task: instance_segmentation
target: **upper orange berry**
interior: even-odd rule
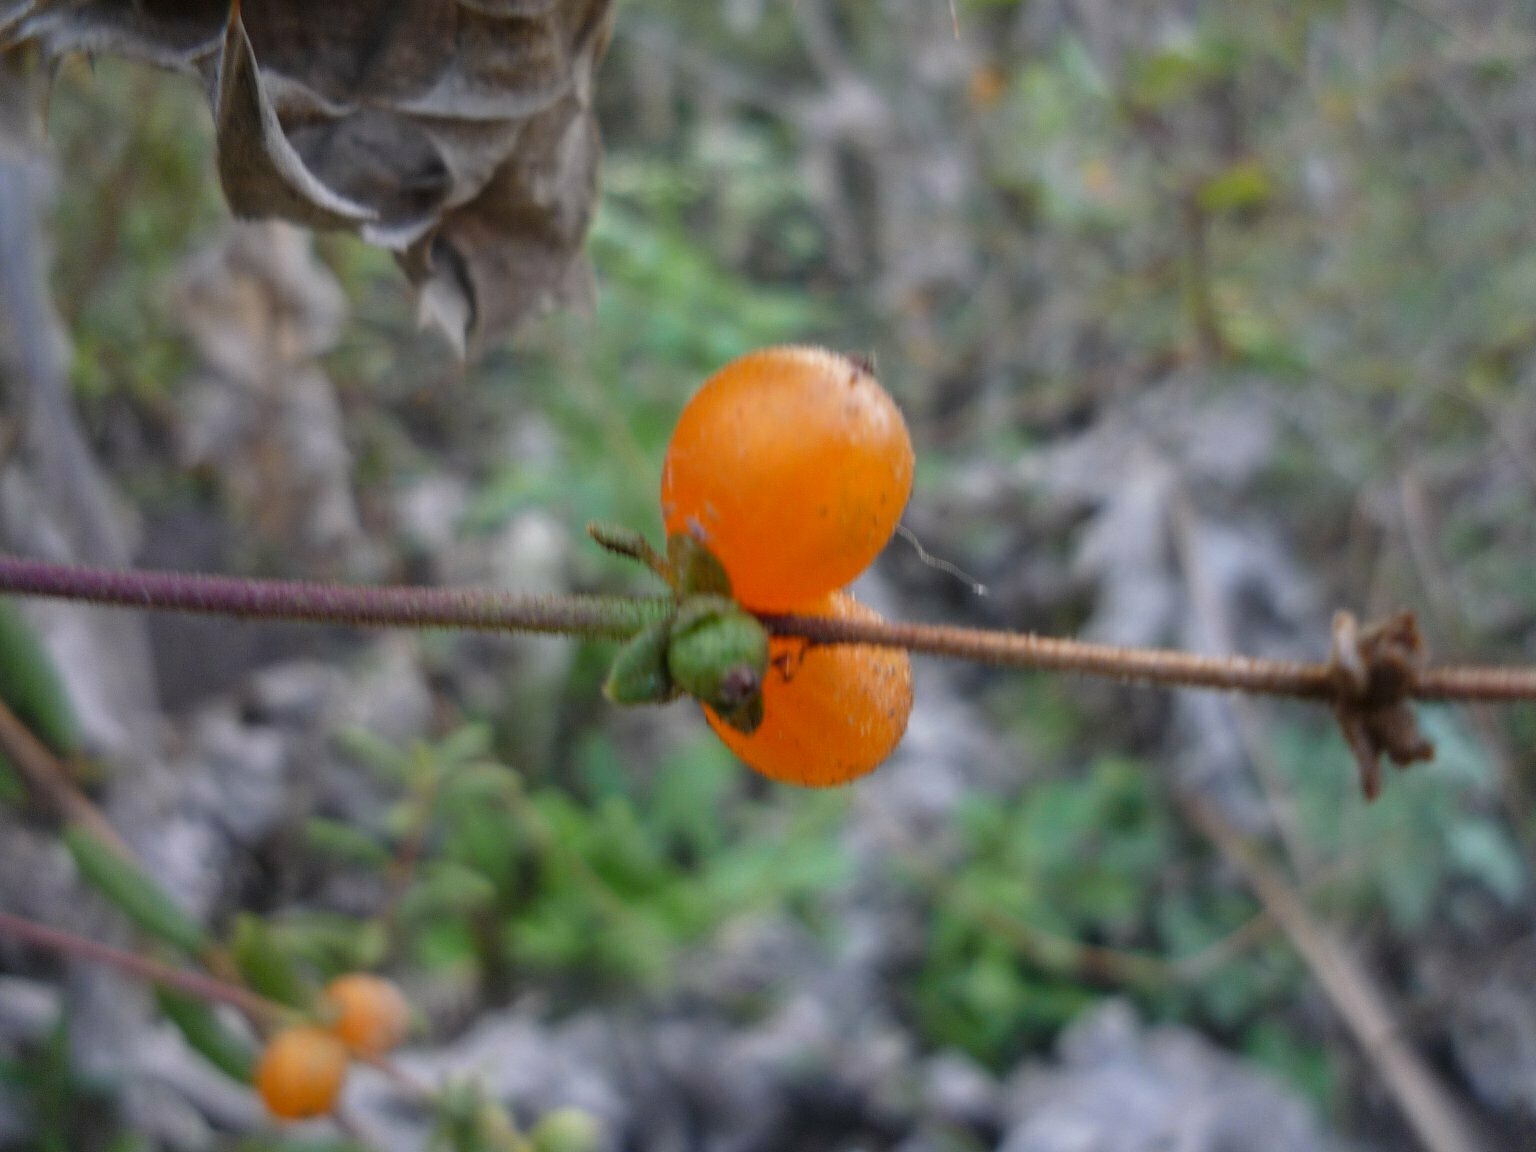
[[[399,1045],[410,1027],[410,1011],[408,1002],[396,986],[385,978],[361,973],[351,973],[333,980],[325,989],[324,1000],[335,1013],[329,1028],[356,1056],[371,1057],[381,1055]]]
[[[847,584],[870,564],[893,532],[910,494],[915,459],[906,426],[893,400],[866,369],[849,358],[823,349],[787,346],[762,349],[731,362],[709,379],[684,408],[669,445],[662,475],[661,503],[668,534],[690,532],[707,546],[729,574],[735,599],[757,611],[793,610]]]
[[[346,1046],[335,1036],[318,1026],[304,1025],[285,1029],[277,1033],[266,1046],[256,1071],[255,1086],[267,1109],[279,1119],[296,1120],[317,1117],[331,1112],[345,1078],[349,1060]]]
[[[748,735],[722,722],[710,709],[704,708],[710,725],[729,748],[752,768],[777,781],[812,787],[829,787],[844,784],[875,769],[894,749],[905,730],[913,699],[910,661],[904,649],[857,645],[808,646],[800,639],[775,637],[770,644],[770,659],[763,685],[763,721]],[[844,619],[879,619],[878,615],[845,593],[835,593],[802,610],[804,614]]]

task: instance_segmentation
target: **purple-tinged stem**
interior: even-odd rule
[[[671,599],[662,597],[528,596],[487,589],[464,589],[411,586],[365,586],[315,582],[255,579],[151,570],[111,570],[51,563],[0,555],[0,593],[80,600],[99,604],[236,617],[337,623],[374,627],[440,628],[573,634],[592,638],[625,639],[670,612]]]
[[[672,597],[526,596],[492,590],[396,586],[379,587],[242,578],[143,570],[120,571],[62,565],[0,555],[0,594],[32,595],[154,610],[387,627],[439,628],[573,634],[596,639],[626,640],[674,610]],[[764,615],[770,632],[825,644],[858,643],[1006,666],[1058,671],[1168,687],[1188,687],[1317,700],[1334,700],[1340,693],[1334,664],[1204,655],[1169,649],[1127,648],[1019,633],[867,620],[840,620],[790,615]],[[1415,670],[1403,694],[1417,700],[1536,700],[1536,667],[1444,666]]]
[[[294,1016],[294,1010],[248,990],[201,973],[177,968],[53,927],[0,911],[0,934],[29,945],[62,955],[69,955],[109,966],[148,982],[179,991],[203,1001],[227,1003],[253,1017],[268,1020],[281,1020]]]

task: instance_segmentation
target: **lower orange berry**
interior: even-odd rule
[[[763,684],[763,720],[749,735],[727,725],[707,707],[706,718],[724,743],[749,766],[776,781],[811,787],[830,787],[844,784],[873,770],[893,752],[905,730],[913,699],[910,660],[903,649],[858,645],[807,646],[801,639],[775,637],[771,642],[768,668]],[[795,613],[843,619],[879,619],[877,614],[844,593],[834,593]]]
[[[410,1007],[404,996],[393,983],[381,977],[362,973],[353,973],[336,978],[326,987],[323,999],[336,1016],[330,1021],[330,1029],[354,1054],[365,1057],[379,1056],[398,1046],[407,1033],[410,1023]]]
[[[345,1044],[328,1030],[312,1025],[301,1025],[280,1030],[267,1044],[256,1071],[255,1087],[268,1110],[276,1117],[286,1120],[308,1119],[324,1115],[331,1111],[345,1079],[349,1058]]]

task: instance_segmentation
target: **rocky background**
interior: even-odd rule
[[[1455,3],[927,0],[647,0],[620,5],[588,100],[606,147],[587,247],[597,291],[575,272],[495,313],[470,272],[434,295],[410,226],[426,209],[388,199],[391,235],[230,222],[217,77],[195,45],[172,61],[194,77],[70,55],[51,71],[13,50],[0,93],[0,282],[4,337],[0,527],[7,549],[57,559],[253,574],[591,591],[648,587],[583,538],[591,518],[659,532],[655,493],[669,423],[692,388],[725,358],[769,341],[815,341],[870,355],[909,416],[920,464],[906,528],[859,590],[887,615],[1226,652],[1322,657],[1332,609],[1416,611],[1437,658],[1530,661],[1535,638],[1536,270],[1527,179],[1536,156],[1536,28],[1511,0]],[[826,796],[770,787],[731,761],[688,707],[619,713],[599,698],[606,648],[572,642],[229,623],[27,604],[84,732],[80,781],[167,891],[223,940],[259,934],[315,979],[360,966],[390,973],[420,1015],[401,1070],[530,1124],[556,1108],[580,1109],[596,1148],[642,1152],[1154,1152],[1519,1148],[1536,1141],[1531,712],[1425,709],[1438,759],[1394,778],[1368,808],[1328,717],[1305,709],[919,661],[916,713],[897,757],[858,787]],[[132,980],[0,939],[0,1149],[496,1148],[376,1071],[352,1077],[343,1120],[279,1132],[247,1090],[213,1071]],[[8,776],[0,797],[0,909],[149,952],[79,880],[49,809]],[[0,25],[71,7],[9,2]],[[47,134],[25,116],[47,86]]]

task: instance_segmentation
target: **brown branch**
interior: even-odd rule
[[[41,596],[152,610],[374,626],[577,634],[595,638],[625,639],[670,611],[669,597],[527,596],[481,588],[381,587],[228,577],[145,570],[109,570],[0,556],[0,594]],[[851,643],[904,648],[914,652],[999,665],[1057,671],[1151,685],[1230,691],[1333,702],[1342,694],[1337,661],[1306,662],[1198,654],[1171,649],[1129,648],[1021,633],[872,620],[844,620],[771,613],[761,617],[771,632],[824,644]],[[1412,668],[1397,688],[1403,698],[1426,700],[1536,700],[1536,667],[1449,666]]]
[[[151,983],[178,990],[205,1001],[227,1003],[255,1018],[276,1021],[291,1019],[295,1014],[292,1009],[238,986],[201,973],[177,968],[0,910],[0,932],[26,944],[58,954],[73,956],[112,967]]]
[[[454,629],[569,634],[598,639],[626,639],[671,609],[670,597],[516,595],[493,589],[463,589],[410,586],[369,586],[303,581],[267,580],[165,571],[107,569],[50,563],[0,555],[0,593],[38,596],[141,609],[266,619],[334,623],[368,627],[448,628]]]
[[[1327,701],[1336,694],[1333,676],[1329,664],[1205,655],[1170,649],[1130,648],[1029,634],[907,623],[770,614],[762,618],[770,632],[823,644],[849,643],[904,648],[913,652],[990,664],[1102,677],[1131,683],[1244,692]],[[1536,675],[1532,675],[1532,692],[1536,695]]]
[[[21,721],[4,702],[0,700],[0,749],[25,779],[30,788],[66,822],[78,824],[126,859],[133,859],[133,853],[99,809],[77,786],[57,758]]]
[[[1382,756],[1400,767],[1432,756],[1432,746],[1420,736],[1410,700],[1536,701],[1536,667],[1427,667],[1414,620],[1408,613],[1362,628],[1345,612],[1335,617],[1332,653],[1325,663],[1205,655],[1169,649],[1128,648],[1027,634],[908,623],[771,614],[759,617],[772,633],[822,644],[865,644],[1012,667],[1050,670],[1144,684],[1307,699],[1330,704],[1359,766],[1363,788],[1369,799],[1378,791]],[[67,566],[0,555],[0,594],[34,595],[145,609],[384,627],[404,627],[575,634],[590,638],[627,639],[676,611],[676,596],[521,596],[493,590],[399,586],[377,587]]]

